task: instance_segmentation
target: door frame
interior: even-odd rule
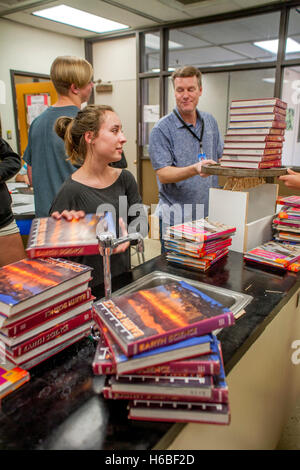
[[[10,73],[12,92],[13,103],[14,115],[15,128],[16,136],[17,151],[20,155],[21,149],[20,140],[20,136],[18,120],[17,99],[16,95],[16,91],[15,84],[16,86],[15,77],[17,75],[21,75],[27,77],[31,77],[34,79],[49,79],[50,81],[50,75],[37,73],[27,72],[16,70],[10,69]]]

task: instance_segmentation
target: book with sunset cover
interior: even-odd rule
[[[83,304],[89,300],[94,298],[91,294],[90,288],[83,290],[81,285],[79,286],[71,290],[71,292],[67,291],[63,298],[58,301],[56,297],[47,302],[43,303],[41,309],[23,313],[17,314],[6,320],[0,330],[0,334],[4,334],[8,337],[17,337],[27,332],[34,330],[35,327],[39,326],[64,314],[78,306]]]
[[[189,338],[170,345],[158,347],[155,349],[148,350],[129,357],[123,352],[118,342],[113,339],[105,325],[101,325],[102,335],[106,343],[109,348],[111,360],[113,362],[115,373],[120,374],[139,373],[137,374],[149,373],[149,369],[153,367],[167,362],[171,363],[171,362],[196,356],[206,353],[209,353],[215,349],[214,345],[216,342],[214,335],[210,334]]]
[[[82,283],[90,281],[92,268],[81,264],[62,259],[47,258],[45,259],[24,259],[0,268],[0,329],[8,317],[29,309],[34,305],[38,305],[52,297]]]
[[[71,221],[62,218],[58,220],[52,217],[38,218],[34,219],[31,226],[26,251],[29,258],[63,257],[99,254],[98,242],[96,235],[96,227],[99,221],[99,216],[95,214],[87,214],[84,218],[80,219],[73,218]]]
[[[114,297],[108,300],[96,301],[93,306],[96,314],[108,329],[113,337],[120,345],[125,355],[130,356],[171,344],[196,336],[204,335],[216,329],[226,327],[234,324],[234,316],[230,310],[204,293],[183,281],[178,282],[174,281],[168,284],[158,286],[153,288],[141,290],[132,293]]]
[[[209,241],[220,238],[227,238],[235,233],[236,228],[221,223],[208,220],[208,218],[204,218],[196,220],[187,222],[185,222],[182,224],[175,225],[167,228],[166,235],[167,238],[173,238],[179,240],[183,239],[186,240],[199,243]]]
[[[178,359],[134,370],[134,374],[149,375],[188,376],[198,376],[219,374],[220,370],[220,361],[217,352],[217,348],[216,337],[211,334],[212,342],[198,342],[202,350],[197,356],[189,357],[181,357]],[[114,375],[118,373],[117,369],[117,365],[113,356],[112,347],[118,348],[118,344],[111,339],[110,345],[101,334],[97,345],[93,363],[93,371],[95,375]],[[183,343],[187,343],[188,340],[185,342],[176,343],[177,346]],[[120,355],[124,356],[119,346]],[[201,354],[206,349],[207,353]],[[130,362],[129,357],[126,362]]]

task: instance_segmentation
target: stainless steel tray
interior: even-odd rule
[[[144,276],[128,285],[112,293],[112,297],[137,291],[137,290],[146,289],[169,283],[173,281],[184,281],[195,287],[205,293],[212,298],[231,310],[234,316],[246,307],[250,303],[253,298],[252,296],[227,289],[211,285],[183,277],[159,271],[155,271],[145,276]]]

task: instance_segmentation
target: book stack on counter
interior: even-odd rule
[[[169,283],[95,302],[94,307],[94,319],[99,328],[100,336],[93,363],[94,374],[106,376],[103,394],[106,399],[128,400],[129,419],[140,420],[229,424],[230,420],[230,412],[227,386],[222,357],[221,345],[213,332],[219,328],[230,327],[235,321],[232,312],[221,304],[186,282],[174,281]]]
[[[218,261],[228,254],[228,249],[232,242],[232,234],[233,236],[237,228],[224,225],[218,222],[211,221],[206,218],[177,225],[168,228],[165,235],[164,240],[166,251],[166,259],[170,262],[183,265],[203,271],[207,270]]]
[[[268,99],[233,100],[230,109],[230,121],[224,141],[224,148],[222,157],[219,162],[222,167],[263,169],[277,167],[281,167],[282,161],[282,150],[286,125],[286,113],[287,103],[277,98],[272,98]]]
[[[275,241],[270,241],[265,243],[250,250],[244,254],[244,259],[246,262],[269,266],[280,269],[297,272],[300,268],[300,246],[290,244],[286,243],[282,243]]]
[[[298,243],[300,246],[300,196],[288,196],[284,197],[277,197],[277,204],[281,205],[280,209],[273,220],[274,238],[276,241],[289,243],[297,245]]]
[[[0,268],[0,356],[4,365],[6,361],[27,370],[89,334],[93,320],[92,304],[93,300],[88,284],[91,278],[91,268],[83,265],[62,259],[48,258],[44,259],[24,259]]]

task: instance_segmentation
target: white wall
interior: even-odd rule
[[[128,169],[136,176],[136,166],[135,162],[137,157],[136,142],[136,95],[137,91],[136,76],[136,42],[135,37],[131,37],[98,42],[93,45],[93,56],[94,76],[95,80],[101,79],[104,82],[111,82],[114,90],[110,93],[97,93],[95,89],[95,104],[104,104],[112,106],[120,117],[127,142],[124,147],[124,150],[128,164]]]
[[[8,129],[12,131],[12,138],[9,142],[13,149],[17,151],[13,103],[10,75],[10,69],[26,72],[49,74],[51,64],[56,57],[60,55],[72,55],[84,57],[84,40],[54,33],[22,25],[8,20],[0,19],[0,55],[1,59],[0,76],[0,90],[5,89],[5,104],[1,104],[1,100],[2,92],[0,95],[0,113],[2,125],[2,135],[5,140]]]

